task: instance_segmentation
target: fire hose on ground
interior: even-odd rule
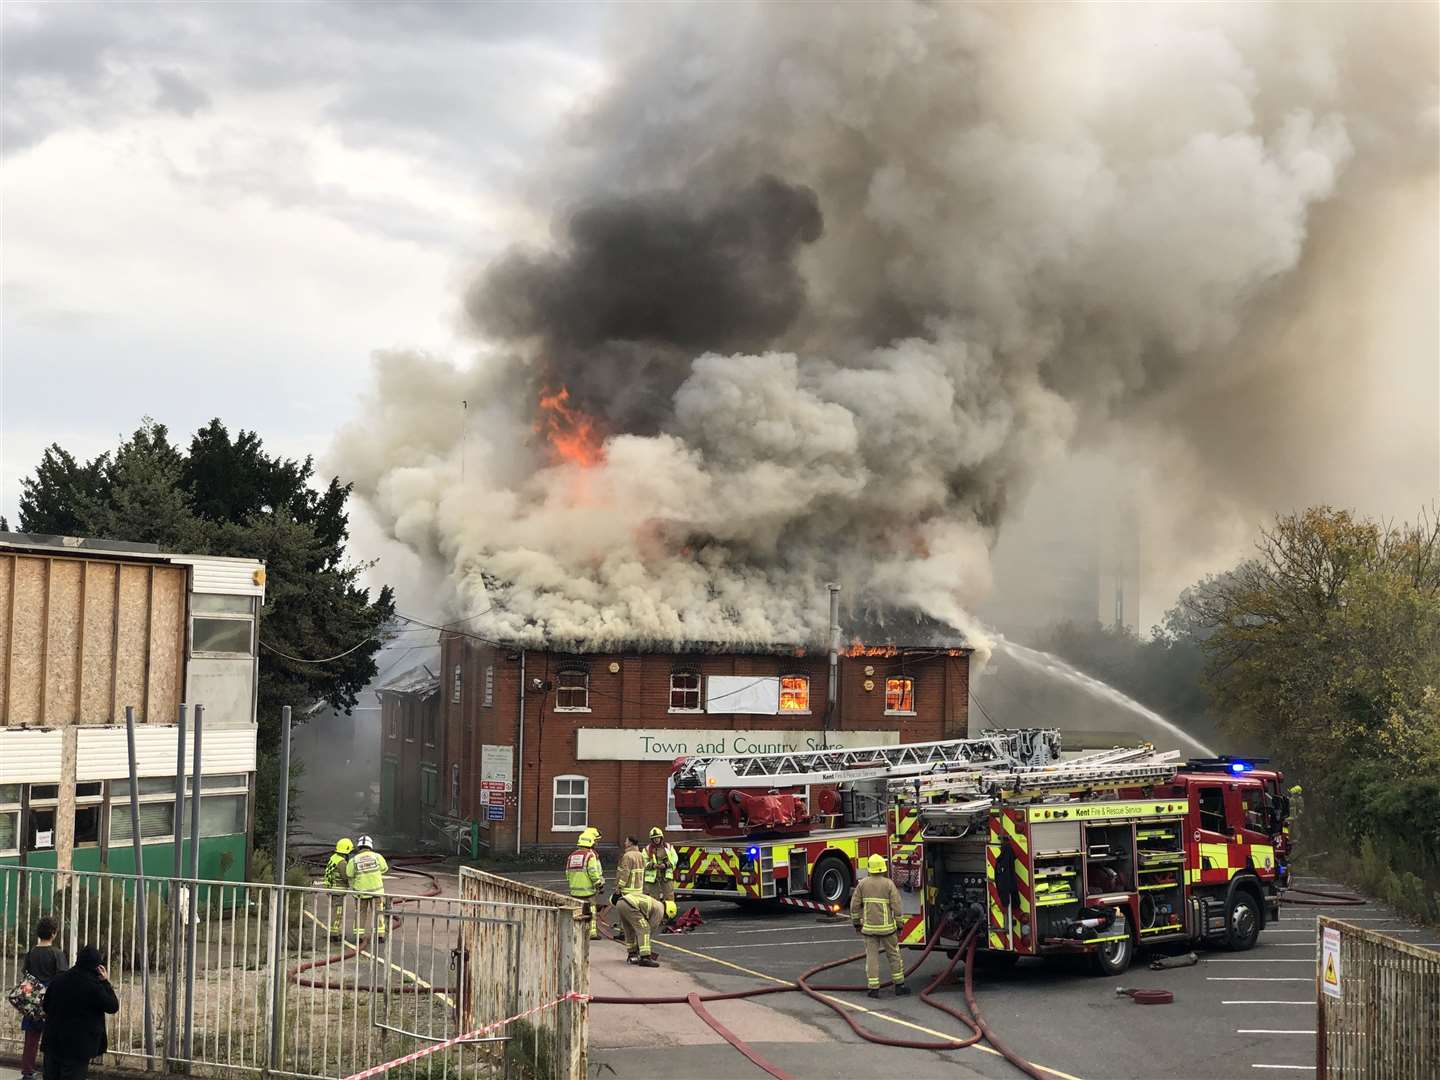
[[[1050,1074],[1017,1055],[997,1037],[980,1012],[973,988],[973,972],[977,938],[973,929],[967,932],[944,969],[919,992],[919,1000],[970,1027],[971,1036],[938,1040],[903,1039],[881,1035],[860,1025],[840,1003],[824,995],[835,992],[855,992],[867,990],[867,986],[854,984],[814,984],[809,981],[822,972],[861,960],[865,953],[858,953],[808,969],[793,982],[738,991],[678,996],[634,997],[591,996],[591,1004],[634,1005],[682,1004],[690,1006],[699,1017],[751,1061],[778,1080],[793,1080],[790,1075],[761,1057],[705,1009],[701,1003],[743,999],[799,991],[837,1013],[860,1038],[879,1045],[937,1051],[961,1049],[983,1041],[1027,1075],[1042,1080]],[[931,996],[953,973],[963,958],[965,965],[964,994],[970,1012],[968,1016]],[[938,945],[949,924],[944,925],[933,935],[905,977],[913,976]]]
[[[1291,905],[1322,906],[1362,906],[1368,902],[1364,897],[1349,894],[1332,892],[1311,888],[1291,887],[1284,896],[1279,898],[1279,903]],[[1291,896],[1292,893],[1298,893],[1308,897],[1316,897],[1322,899],[1302,899]]]

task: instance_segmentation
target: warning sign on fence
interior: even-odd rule
[[[1322,988],[1325,993],[1336,998],[1342,998],[1340,944],[1340,932],[1337,928],[1325,927],[1323,931],[1321,967],[1321,976]]]

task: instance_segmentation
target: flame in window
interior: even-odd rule
[[[810,712],[810,682],[807,676],[785,676],[781,678],[779,712]]]

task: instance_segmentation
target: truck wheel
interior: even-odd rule
[[[1240,887],[1234,891],[1227,905],[1226,918],[1227,934],[1226,943],[1229,948],[1236,951],[1247,951],[1255,946],[1261,927],[1261,916],[1259,903],[1249,888]]]
[[[1118,914],[1108,933],[1122,934],[1125,936],[1101,943],[1092,956],[1092,963],[1097,974],[1105,976],[1113,976],[1121,974],[1129,968],[1132,962],[1134,953],[1134,944],[1129,934],[1128,922],[1123,914]]]
[[[818,861],[811,875],[811,895],[814,900],[822,904],[843,906],[848,900],[851,887],[851,877],[849,868],[845,861],[835,856],[825,856]]]

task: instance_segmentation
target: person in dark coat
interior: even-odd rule
[[[22,964],[22,969],[27,977],[46,985],[69,964],[63,952],[54,942],[58,929],[55,920],[49,916],[42,916],[35,926],[36,943],[27,953]],[[44,1019],[25,1016],[21,1022],[24,1038],[20,1070],[22,1080],[34,1080],[35,1065],[44,1027]]]
[[[47,987],[45,998],[46,1023],[42,1041],[44,1080],[85,1080],[91,1059],[102,1055],[108,1048],[105,1015],[119,1012],[119,1003],[98,949],[87,944],[80,951],[73,967],[56,975]]]

